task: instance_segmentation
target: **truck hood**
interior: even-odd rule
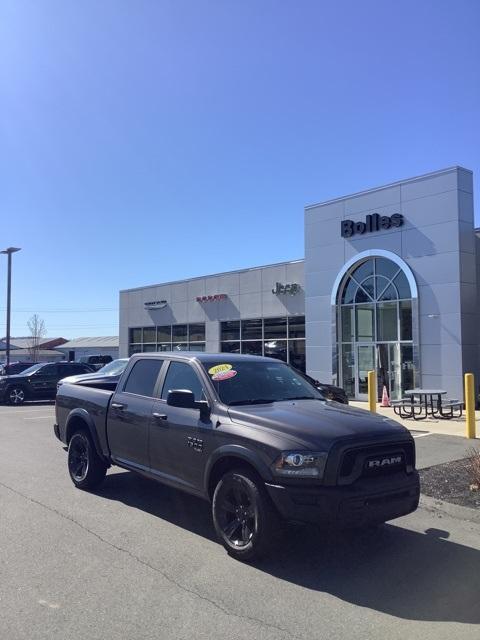
[[[276,433],[297,442],[299,446],[310,448],[318,447],[322,449],[328,448],[338,439],[359,439],[386,436],[402,436],[409,433],[407,429],[392,419],[377,415],[365,410],[331,401],[307,400],[296,400],[294,401],[283,401],[261,405],[247,405],[229,408],[229,414],[232,421]]]

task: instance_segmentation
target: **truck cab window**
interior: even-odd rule
[[[152,359],[143,359],[136,362],[131,370],[124,388],[124,392],[150,397],[153,397],[154,390],[163,362],[162,360]]]
[[[169,366],[163,387],[161,398],[167,400],[168,392],[171,390],[183,389],[193,391],[196,401],[203,400],[206,398],[205,397],[200,379],[194,370],[190,365],[185,363],[172,361]]]

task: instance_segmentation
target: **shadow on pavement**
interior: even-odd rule
[[[272,556],[256,564],[256,568],[277,578],[316,591],[325,592],[350,603],[409,620],[449,621],[473,624],[480,623],[480,608],[478,597],[480,590],[480,551],[448,540],[449,532],[431,528],[422,533],[387,524],[375,529],[332,533],[324,532],[315,527],[289,526]],[[204,501],[156,483],[130,472],[109,474],[97,496],[107,499],[119,501],[212,540],[216,540],[211,519],[209,505]]]

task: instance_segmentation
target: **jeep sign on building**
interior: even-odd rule
[[[415,386],[445,389],[450,396],[461,398],[463,372],[479,373],[477,277],[479,259],[473,213],[472,172],[459,166],[393,184],[306,207],[305,212],[305,259],[122,291],[120,295],[120,355],[161,350],[202,350],[267,355],[285,360],[324,382],[333,382],[345,388],[351,398],[366,398],[368,370],[376,369],[380,387],[386,386],[392,399]]]

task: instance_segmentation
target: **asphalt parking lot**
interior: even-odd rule
[[[1,467],[0,473],[0,637],[5,640],[145,639],[240,639],[327,638],[332,639],[479,638],[480,613],[480,519],[460,507],[445,508],[426,498],[418,512],[375,530],[331,536],[312,528],[290,527],[276,556],[253,566],[231,560],[215,539],[208,504],[121,470],[110,470],[104,485],[96,494],[75,490],[67,475],[65,451],[53,435],[53,405],[46,403],[16,407],[0,406]],[[462,457],[470,445],[459,437],[416,433],[419,467]]]

